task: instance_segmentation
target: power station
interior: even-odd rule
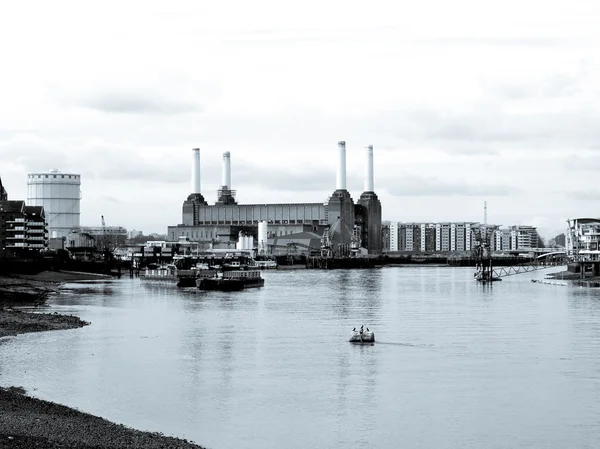
[[[336,189],[326,203],[237,204],[236,191],[231,188],[231,153],[226,151],[223,155],[221,186],[218,190],[216,203],[209,206],[201,191],[201,175],[200,148],[192,149],[192,192],[183,203],[181,224],[168,227],[168,237],[173,241],[183,238],[193,241],[205,242],[213,246],[235,244],[240,236],[252,236],[259,246],[265,248],[264,238],[270,239],[300,235],[322,238],[330,250],[330,255],[336,257],[350,256],[362,248],[362,253],[379,254],[382,250],[381,222],[382,213],[381,204],[374,189],[373,146],[367,146],[365,153],[364,191],[355,205],[346,185],[346,141],[339,141],[338,146]]]

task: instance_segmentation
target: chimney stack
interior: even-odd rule
[[[367,158],[365,170],[364,187],[364,192],[374,192],[374,180],[373,157],[373,146],[369,145],[366,149]]]
[[[223,152],[222,179],[222,185],[225,190],[231,190],[231,165],[230,152]]]
[[[200,166],[200,150],[201,149],[197,148],[192,149],[193,154],[192,171],[192,194],[201,194]]]
[[[346,145],[345,141],[338,141],[338,163],[336,181],[336,190],[346,190]]]

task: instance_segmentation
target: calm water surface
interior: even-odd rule
[[[542,272],[511,277],[490,287],[473,282],[472,269],[420,267],[343,271],[265,271],[266,285],[262,289],[234,293],[184,291],[169,287],[144,285],[137,279],[127,278],[107,283],[67,285],[67,290],[50,301],[48,310],[80,316],[93,324],[82,329],[17,336],[0,342],[0,385],[20,385],[36,396],[61,403],[134,427],[186,438],[213,449],[267,448],[347,448],[362,445],[372,448],[597,448],[600,440],[600,290],[532,284],[530,278],[544,278]],[[351,328],[364,324],[375,330],[377,342],[374,346],[356,346],[347,342]]]

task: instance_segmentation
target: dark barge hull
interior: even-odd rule
[[[264,279],[220,279],[209,278],[205,279],[201,279],[197,281],[197,286],[200,290],[215,291],[240,291],[249,288],[255,288],[264,286]]]

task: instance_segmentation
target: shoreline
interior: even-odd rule
[[[203,449],[203,447],[184,439],[166,436],[160,433],[137,430],[60,404],[28,396],[22,387],[0,387],[0,447],[8,447],[16,449],[28,449],[33,447],[73,449],[160,448]],[[99,276],[87,273],[63,272],[43,272],[38,275],[0,276],[0,343],[6,337],[13,337],[20,334],[80,328],[91,324],[76,316],[18,310],[18,308],[34,306],[44,303],[50,293],[58,293],[60,285],[65,282],[83,282],[93,280],[110,280],[111,276]]]
[[[106,449],[121,448],[145,448],[204,449],[200,446],[187,440],[166,436],[161,433],[136,430],[66,406],[28,396],[21,387],[0,388],[0,447],[8,447],[18,449],[37,447],[50,448]]]

